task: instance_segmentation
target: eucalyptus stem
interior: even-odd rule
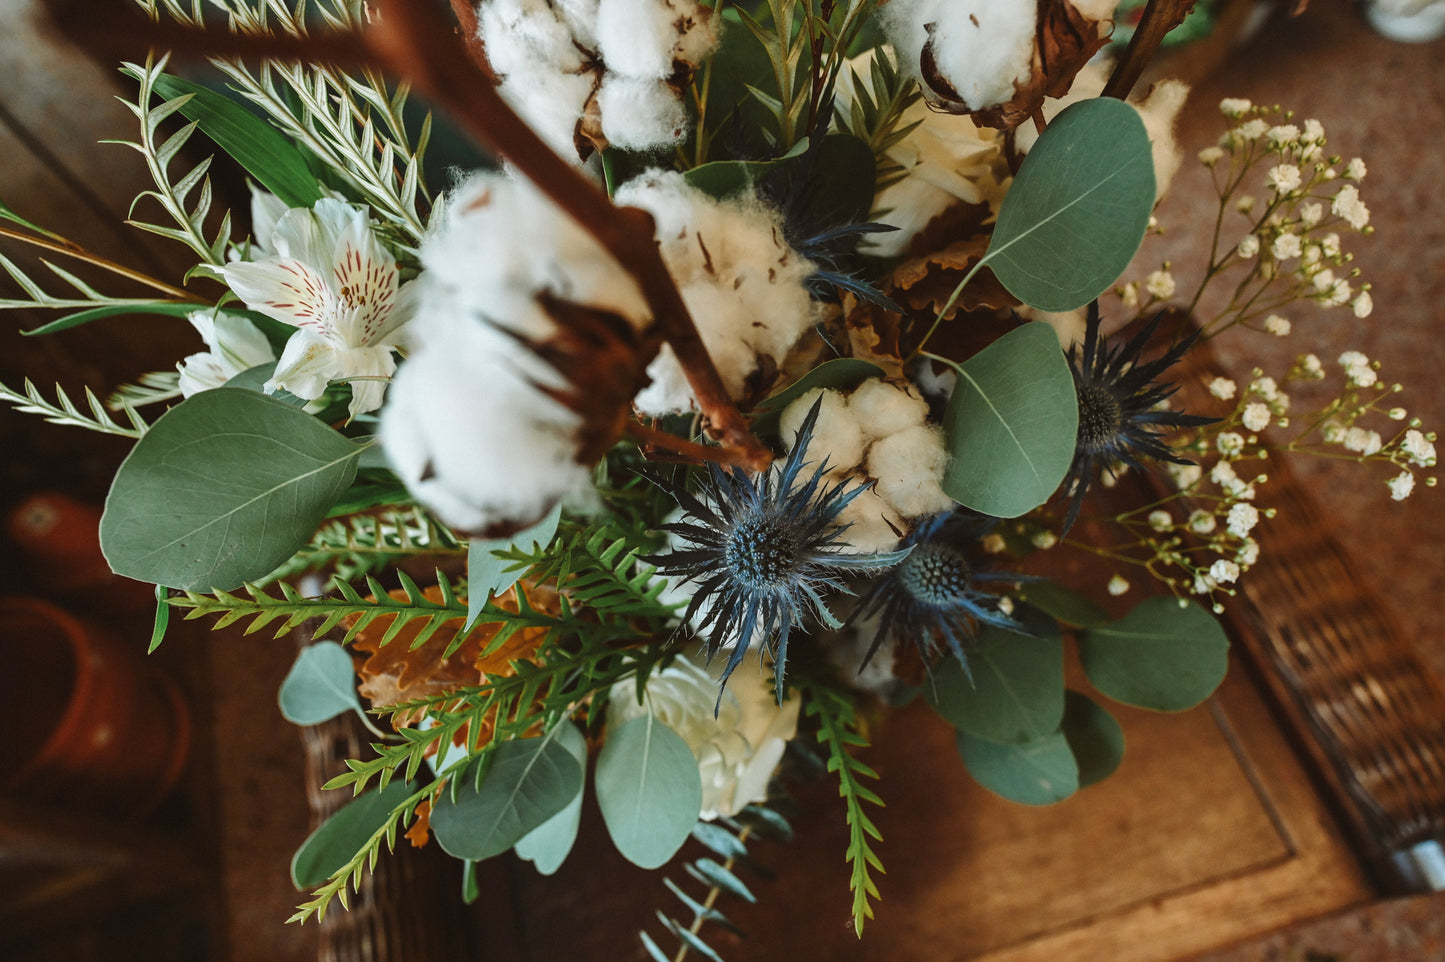
[[[716,903],[721,893],[721,889],[714,884],[710,889],[702,904],[704,910],[711,910]],[[696,914],[693,922],[688,931],[695,936],[699,933],[706,917],[706,912]],[[677,952],[673,958],[673,962],[684,962],[689,950],[689,945],[686,941],[682,941]],[[744,844],[752,833],[752,826],[746,825],[738,832],[737,839]],[[724,871],[731,872],[737,862],[737,856],[730,856],[723,864]]]

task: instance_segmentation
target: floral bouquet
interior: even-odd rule
[[[1276,451],[1346,457],[1381,470],[1381,493],[1403,500],[1437,458],[1428,434],[1357,351],[1235,381],[1198,372],[1190,354],[1213,337],[1287,335],[1289,309],[1371,312],[1370,290],[1351,267],[1346,238],[1370,232],[1362,161],[1330,156],[1320,122],[1229,99],[1219,143],[1199,156],[1218,188],[1218,225],[1182,296],[1183,264],[1127,274],[1179,159],[1170,127],[1187,91],[1171,81],[1129,100],[1145,62],[1190,4],[1152,0],[1126,46],[1111,46],[1113,0],[480,0],[457,0],[454,21],[423,2],[142,0],[138,13],[83,30],[88,40],[154,52],[123,67],[153,188],[136,199],[130,224],[186,246],[196,260],[184,279],[162,280],[101,259],[1,205],[2,234],[146,291],[121,297],[53,262],[33,270],[2,261],[25,295],[2,305],[56,310],[40,334],[136,313],[171,316],[206,348],[99,399],[0,386],[7,401],[56,422],[135,439],[109,493],[99,537],[115,572],[157,586],[156,646],[171,614],[311,636],[279,694],[287,718],[309,725],[355,709],[376,739],[329,787],[357,797],[309,838],[292,864],[305,920],[342,900],[397,835],[443,848],[464,866],[511,851],[550,874],[568,857],[589,791],[620,854],[647,869],[665,865],[691,836],[720,856],[689,866],[705,889],[665,922],[681,949],[711,956],[702,923],[723,918],[716,894],[747,891],[731,869],[750,835],[789,830],[774,807],[800,757],[817,760],[845,799],[854,927],[872,916],[884,849],[869,812],[885,790],[858,756],[882,711],[920,697],[957,730],[959,762],[986,788],[1026,805],[1053,804],[1117,768],[1124,740],[1107,702],[1172,712],[1198,705],[1224,678],[1229,641],[1217,617],[1257,559],[1264,460]],[[484,151],[448,168],[427,161],[433,123],[411,90]],[[210,178],[216,162],[235,164],[251,183],[249,221],[218,206]],[[1065,688],[1065,645],[1074,646],[1092,691]]]

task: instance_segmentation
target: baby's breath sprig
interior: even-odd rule
[[[1367,172],[1363,160],[1324,154],[1326,141],[1323,126],[1313,118],[1296,125],[1293,113],[1232,98],[1222,102],[1221,111],[1236,123],[1216,144],[1200,152],[1199,161],[1210,170],[1219,202],[1207,268],[1188,308],[1192,314],[1200,306],[1204,291],[1223,274],[1238,277],[1225,307],[1211,319],[1200,321],[1206,338],[1238,325],[1282,334],[1277,312],[1293,302],[1310,301],[1328,309],[1349,304],[1356,317],[1367,317],[1374,308],[1369,284],[1357,281],[1359,270],[1351,266],[1353,256],[1342,248],[1341,232],[1371,234],[1369,209],[1361,199],[1358,185]],[[1242,237],[1226,241],[1226,221],[1231,211],[1243,216],[1249,225]],[[1245,189],[1256,181],[1263,190],[1259,197]]]

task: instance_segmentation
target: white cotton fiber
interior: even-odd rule
[[[478,31],[486,49],[488,61],[499,76],[507,76],[518,70],[536,72],[539,67],[546,66],[558,72],[576,72],[583,66],[582,56],[575,43],[572,30],[546,0],[490,0],[478,7]]]
[[[871,439],[883,438],[926,422],[928,414],[928,405],[911,385],[906,387],[876,378],[865,380],[849,397],[849,406],[864,434]]]
[[[836,471],[847,471],[862,463],[864,451],[864,438],[843,394],[837,390],[817,388],[805,393],[788,405],[781,414],[779,422],[779,435],[789,450],[795,445],[799,428],[813,406],[821,397],[822,401],[808,450],[808,459],[818,465],[826,458],[830,469]]]
[[[944,467],[948,459],[941,428],[921,424],[890,435],[875,442],[868,451],[867,473],[877,479],[875,489],[880,497],[899,514],[908,518],[922,517],[951,509],[954,503],[943,491],[940,484]]]
[[[863,492],[851,501],[838,516],[838,522],[848,526],[840,538],[856,553],[868,553],[890,551],[897,548],[902,533],[906,533],[908,526],[886,501],[879,496],[875,490],[870,489]]]
[[[968,107],[975,110],[1007,103],[1015,95],[1015,82],[1024,83],[1031,77],[1035,43],[1037,0],[895,0],[881,8],[884,26],[907,68],[916,75],[924,46],[930,43],[935,67]]]
[[[679,142],[687,130],[688,118],[681,100],[665,81],[609,74],[604,80],[598,94],[602,132],[611,145],[627,150],[642,151]]]
[[[716,41],[709,12],[690,0],[598,0],[597,37],[598,49],[610,72],[641,78],[665,79],[674,73],[674,61],[680,60],[697,66]]]
[[[786,245],[776,215],[754,200],[718,201],[688,185],[680,173],[651,171],[622,186],[614,196],[618,205],[642,207],[654,216],[661,255],[730,394],[739,398],[751,374],[758,368],[760,354],[779,364],[801,335],[816,323],[821,311],[804,284],[814,267]],[[687,406],[664,408],[654,406],[663,399],[663,392],[648,390],[634,401],[640,412],[657,416],[691,408],[691,394]]]

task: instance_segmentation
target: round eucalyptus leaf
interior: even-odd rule
[[[553,875],[568,855],[576,839],[580,825],[585,779],[579,782],[576,795],[562,810],[515,843],[515,852],[520,858],[534,862],[535,869],[542,875]],[[574,724],[564,721],[555,737],[558,744],[565,748],[577,762],[580,769],[585,771],[587,752],[586,739]]]
[[[1076,447],[1078,411],[1074,380],[1052,327],[1041,322],[1026,323],[1005,335],[961,365],[957,385],[945,411],[943,425],[949,458],[942,481],[943,490],[957,501],[981,513],[1003,518],[1017,517],[1046,502],[1065,478]]]
[[[362,709],[355,687],[355,670],[350,654],[339,644],[328,640],[309,645],[301,650],[281,686],[277,701],[284,718],[296,725],[316,725],[349,711]]]
[[[1226,676],[1229,640],[1218,619],[1194,602],[1170,597],[1158,597],[1145,600],[1120,620],[1083,631],[1079,637],[1079,655],[1089,681],[1105,696],[1125,704],[1160,711],[1182,711],[1198,705],[1216,689]]]
[[[296,888],[304,890],[322,884],[349,862],[386,822],[391,811],[409,797],[415,789],[408,783],[394,779],[383,789],[362,794],[348,803],[313,831],[294,854],[291,864],[291,877]]]
[[[1105,624],[1111,620],[1109,613],[1091,599],[1048,579],[1025,583],[1021,593],[1028,604],[1041,610],[1062,623],[1079,627],[1091,627]]]
[[[697,761],[684,739],[648,712],[621,725],[610,734],[597,759],[595,785],[598,803],[610,836],[621,854],[633,863],[649,870],[667,862],[685,842],[702,809],[702,786]]]
[[[984,261],[1008,291],[1030,306],[1058,313],[1082,307],[1109,288],[1129,263],[1141,243],[1154,205],[1156,189],[1151,146],[1142,119],[1134,108],[1115,98],[1096,98],[1079,102],[1063,110],[1048,126],[1028,155],[1005,198]]]
[[[968,651],[968,672],[953,658],[945,658],[923,690],[932,708],[955,727],[975,737],[1001,743],[1029,743],[1056,731],[1064,714],[1063,642],[1051,623],[1045,619],[1030,619],[1028,626],[1038,632],[1032,636],[992,627],[985,628]]]
[[[166,412],[138,442],[117,471],[107,498],[100,531],[102,549],[114,572],[137,580],[195,591],[230,590],[269,574],[304,545],[353,480],[362,447],[315,418],[282,402],[247,389],[219,388],[194,395]]]
[[[974,737],[965,732],[958,732],[956,745],[969,773],[983,787],[1011,801],[1038,806],[1056,803],[1075,793],[1079,787],[1079,769],[1064,734],[1055,732],[1033,741],[1021,744],[1005,745]]]
[[[561,811],[580,793],[583,777],[582,768],[569,750],[553,738],[540,737],[503,742],[496,747],[479,786],[466,771],[456,777],[455,784],[437,798],[430,813],[430,826],[442,848],[454,857],[479,861],[504,852]]]
[[[1082,693],[1070,690],[1066,694],[1066,704],[1062,730],[1078,766],[1080,788],[1103,781],[1117,769],[1124,755],[1125,739],[1120,725],[1107,710]]]

